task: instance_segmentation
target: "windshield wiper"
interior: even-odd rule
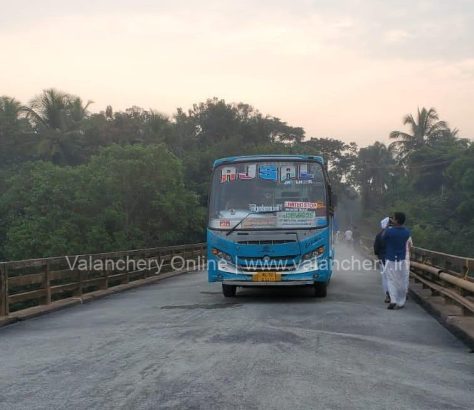
[[[233,232],[234,232],[237,227],[243,222],[251,215],[260,214],[274,214],[280,211],[276,210],[272,210],[270,211],[251,211],[244,217],[235,225],[226,233],[226,236],[228,236]]]

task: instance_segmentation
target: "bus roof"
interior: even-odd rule
[[[247,155],[245,156],[236,156],[221,158],[214,161],[213,168],[225,164],[241,162],[254,161],[269,161],[273,160],[300,161],[304,160],[309,161],[315,161],[320,163],[324,165],[324,160],[321,156],[307,155]]]

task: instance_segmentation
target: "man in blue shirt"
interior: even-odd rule
[[[410,236],[410,231],[404,225],[406,217],[404,213],[400,212],[395,212],[391,221],[393,225],[384,231],[382,238],[385,243],[385,256],[386,262],[384,272],[386,276],[387,280],[388,289],[390,297],[390,303],[387,309],[399,309],[403,308],[406,301],[406,297],[407,291],[409,270],[406,261],[406,243]]]

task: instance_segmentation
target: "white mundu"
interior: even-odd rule
[[[382,285],[383,291],[385,295],[389,292],[387,280],[387,278],[384,272],[385,268],[384,264],[380,260],[380,271],[382,278]],[[384,230],[388,227],[389,221],[389,217],[385,217],[385,218],[381,220],[380,225],[382,230]]]
[[[387,260],[385,266],[383,274],[386,276],[389,294],[391,299],[391,303],[393,303],[400,307],[404,306],[406,301],[409,273],[408,264],[405,259],[398,261],[391,261]]]

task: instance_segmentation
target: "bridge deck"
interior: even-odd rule
[[[223,299],[218,284],[208,285],[204,273],[193,273],[165,280],[156,285],[130,291],[91,303],[12,325],[0,330],[0,407],[9,409],[42,408],[200,408],[288,409],[333,408],[408,408],[445,409],[473,408],[474,358],[461,343],[411,300],[402,311],[388,311],[383,303],[377,272],[335,272],[327,299],[314,299],[309,289],[241,289],[236,299]],[[338,255],[347,255],[347,251],[341,250]]]

